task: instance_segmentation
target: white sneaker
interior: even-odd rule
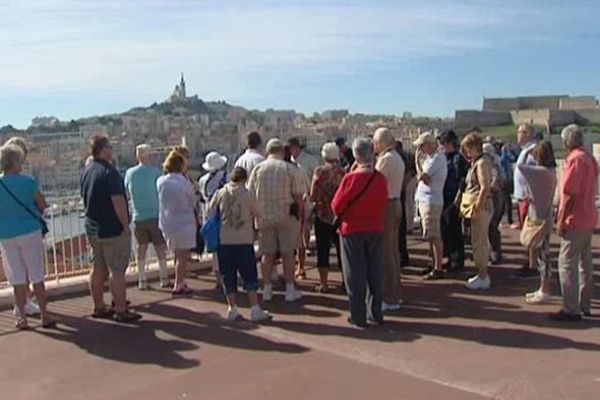
[[[273,319],[272,315],[270,315],[268,311],[266,311],[259,307],[258,307],[251,309],[251,320],[254,322],[258,322],[269,321]]]
[[[238,307],[234,308],[229,308],[227,314],[226,319],[231,322],[235,321],[242,318],[242,317],[237,308]]]
[[[286,290],[285,299],[286,302],[294,302],[301,299],[302,295],[300,291],[294,288],[292,289],[288,289]]]
[[[272,300],[273,296],[273,289],[272,285],[268,285],[263,287],[263,291],[262,300],[267,302]]]
[[[32,299],[33,298],[28,298],[26,301],[25,306],[25,310],[26,316],[31,316],[38,315],[41,313],[40,308],[36,300]],[[21,317],[20,312],[17,306],[15,305],[13,309],[13,315],[16,317]]]
[[[141,290],[148,290],[148,285],[147,281],[143,280],[142,280],[138,282],[138,289]]]
[[[535,291],[537,292],[527,294],[525,300],[527,304],[545,304],[550,302],[550,295],[539,291]]]
[[[28,316],[41,314],[41,311],[36,299],[28,298],[26,302],[26,306],[25,307],[26,313]]]
[[[391,311],[395,311],[400,310],[401,307],[400,304],[388,304],[384,302],[382,302],[382,312]]]
[[[485,278],[481,278],[478,274],[468,280],[465,286],[469,289],[476,290],[486,290],[490,288],[491,284],[491,280],[490,280],[489,276]]]

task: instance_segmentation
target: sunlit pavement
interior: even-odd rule
[[[0,313],[0,399],[8,399],[289,399],[422,399],[469,399],[474,398],[519,399],[597,399],[600,392],[600,319],[595,318],[577,323],[558,323],[548,320],[547,314],[559,308],[559,298],[555,297],[550,305],[534,306],[524,304],[524,293],[536,289],[537,280],[512,277],[524,258],[514,231],[504,231],[506,265],[492,268],[492,289],[486,292],[468,292],[463,282],[472,270],[436,282],[422,282],[419,266],[426,266],[426,246],[412,236],[410,245],[415,266],[404,270],[405,303],[400,311],[387,315],[386,325],[360,330],[347,326],[347,302],[338,285],[330,295],[315,294],[317,272],[310,268],[308,280],[300,282],[305,297],[296,304],[286,304],[280,291],[266,308],[276,316],[272,324],[260,326],[247,322],[228,323],[221,318],[226,310],[221,294],[214,290],[214,277],[209,274],[194,275],[190,282],[196,293],[191,299],[172,299],[168,292],[156,290],[142,292],[129,288],[129,297],[134,307],[145,316],[138,325],[123,325],[89,318],[90,299],[81,295],[53,301],[50,306],[60,320],[58,329],[15,332],[11,312]],[[248,305],[242,294],[242,314],[249,316]],[[600,316],[600,303],[595,299],[593,312]],[[596,237],[595,260],[598,256],[600,240]],[[556,282],[552,294],[559,294]],[[337,272],[332,278],[340,284]]]

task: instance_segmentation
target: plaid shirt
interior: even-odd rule
[[[303,171],[294,165],[273,157],[269,157],[254,168],[249,179],[248,186],[255,196],[259,207],[262,211],[262,217],[258,221],[259,228],[279,223],[289,216],[290,207],[294,202],[294,196],[301,196],[307,191]]]

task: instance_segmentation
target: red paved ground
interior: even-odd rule
[[[523,257],[512,232],[505,232],[508,265],[493,269],[493,289],[486,293],[471,293],[464,289],[462,275],[440,282],[422,282],[415,267],[406,271],[406,304],[402,310],[389,316],[387,325],[362,331],[347,327],[346,299],[339,293],[319,295],[309,291],[315,285],[316,271],[310,271],[309,281],[302,283],[306,295],[298,305],[285,304],[280,294],[268,307],[277,319],[268,326],[257,326],[250,323],[227,324],[220,318],[226,307],[213,289],[212,276],[200,275],[191,281],[197,293],[195,298],[173,300],[167,293],[156,291],[140,292],[135,289],[129,291],[132,302],[144,315],[144,321],[136,326],[123,326],[82,317],[88,312],[89,297],[73,297],[54,302],[51,307],[60,315],[61,323],[58,331],[13,332],[11,315],[0,313],[0,389],[1,399],[257,399],[369,399],[468,399],[485,398],[508,399],[599,399],[600,388],[600,318],[569,325],[550,322],[545,314],[558,308],[558,297],[551,306],[528,306],[523,303],[523,293],[535,288],[537,281],[512,278],[512,273]],[[423,244],[411,244],[416,263],[424,262]],[[594,312],[600,315],[600,303],[595,299]]]

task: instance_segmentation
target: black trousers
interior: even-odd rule
[[[318,218],[315,218],[315,232],[317,252],[317,268],[330,268],[330,251],[332,243],[335,245],[338,264],[338,268],[342,270],[340,247],[340,243],[338,235],[335,228],[332,225],[325,222]]]
[[[509,183],[505,183],[503,189],[504,209],[508,223],[512,225],[513,223],[513,217],[512,196],[512,191],[513,193],[512,185]]]
[[[359,233],[341,237],[344,279],[349,299],[351,318],[355,324],[366,324],[367,316],[376,321],[383,321],[382,305],[383,297],[382,281],[383,277],[382,258],[382,233]]]
[[[401,196],[401,201],[402,213],[400,226],[398,240],[399,242],[400,264],[402,267],[410,264],[410,260],[408,251],[407,246],[407,225],[406,202],[406,196],[405,191],[402,191]]]
[[[498,257],[502,258],[502,245],[501,234],[499,228],[500,223],[502,219],[504,212],[504,194],[500,191],[498,192],[492,192],[493,209],[494,207],[492,218],[490,222],[489,231],[489,240],[491,249],[494,254]]]
[[[444,253],[449,259],[449,265],[451,269],[462,269],[464,266],[465,255],[464,242],[462,227],[462,221],[459,215],[459,210],[453,203],[444,205],[444,212],[442,213],[441,224],[442,236],[444,248]]]

